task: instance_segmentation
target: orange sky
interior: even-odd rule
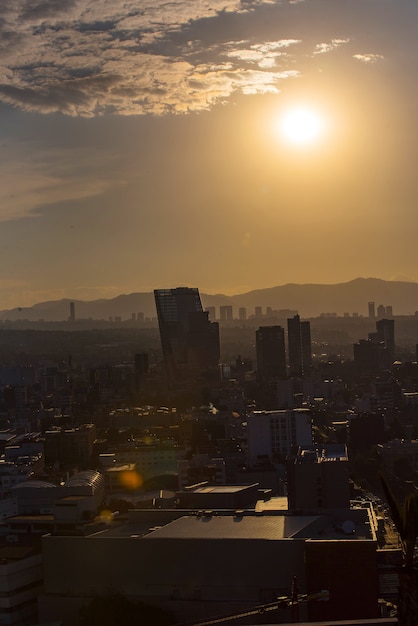
[[[35,0],[29,9],[20,2],[0,11],[0,35],[6,43],[0,67],[0,152],[2,180],[0,187],[0,290],[2,307],[25,306],[44,300],[64,297],[89,299],[176,285],[192,285],[207,293],[234,293],[291,282],[334,283],[362,276],[418,281],[416,144],[417,128],[417,4],[409,0],[308,0],[297,2],[256,1],[250,4],[214,0],[209,11],[203,3],[145,0],[140,15],[131,0],[115,0],[111,7],[100,0],[82,0],[58,6]],[[276,131],[281,115],[299,105],[317,110],[327,128],[308,146],[291,144]]]

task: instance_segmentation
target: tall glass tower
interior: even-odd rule
[[[172,289],[158,289],[154,291],[164,362],[168,380],[170,384],[180,383],[208,377],[218,375],[218,367],[220,355],[219,338],[219,327],[217,323],[209,321],[208,312],[203,310],[198,289],[194,288],[179,287]]]

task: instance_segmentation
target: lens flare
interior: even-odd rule
[[[121,472],[119,477],[120,481],[122,487],[126,489],[133,490],[139,489],[143,484],[143,480],[139,473],[134,470],[126,470]]]

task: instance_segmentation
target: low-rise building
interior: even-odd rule
[[[168,609],[182,622],[249,610],[291,593],[292,581],[296,579],[299,592],[313,594],[327,590],[329,597],[328,602],[314,602],[301,605],[300,620],[378,618],[378,580],[376,540],[367,508],[354,511],[336,511],[321,515],[287,515],[279,511],[240,511],[231,512],[208,510],[198,512],[175,510],[130,511],[128,520],[120,523],[113,521],[106,528],[87,536],[49,535],[43,537],[44,574],[44,594],[39,598],[40,618],[46,622],[60,618],[63,626],[74,625],[80,607],[91,597],[108,594],[109,590]],[[275,621],[290,622],[290,612],[284,608]]]

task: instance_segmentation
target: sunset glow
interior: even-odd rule
[[[279,119],[279,129],[282,136],[289,142],[296,145],[303,146],[312,144],[319,140],[325,131],[325,124],[324,120],[319,113],[312,109],[300,107],[288,111]]]

